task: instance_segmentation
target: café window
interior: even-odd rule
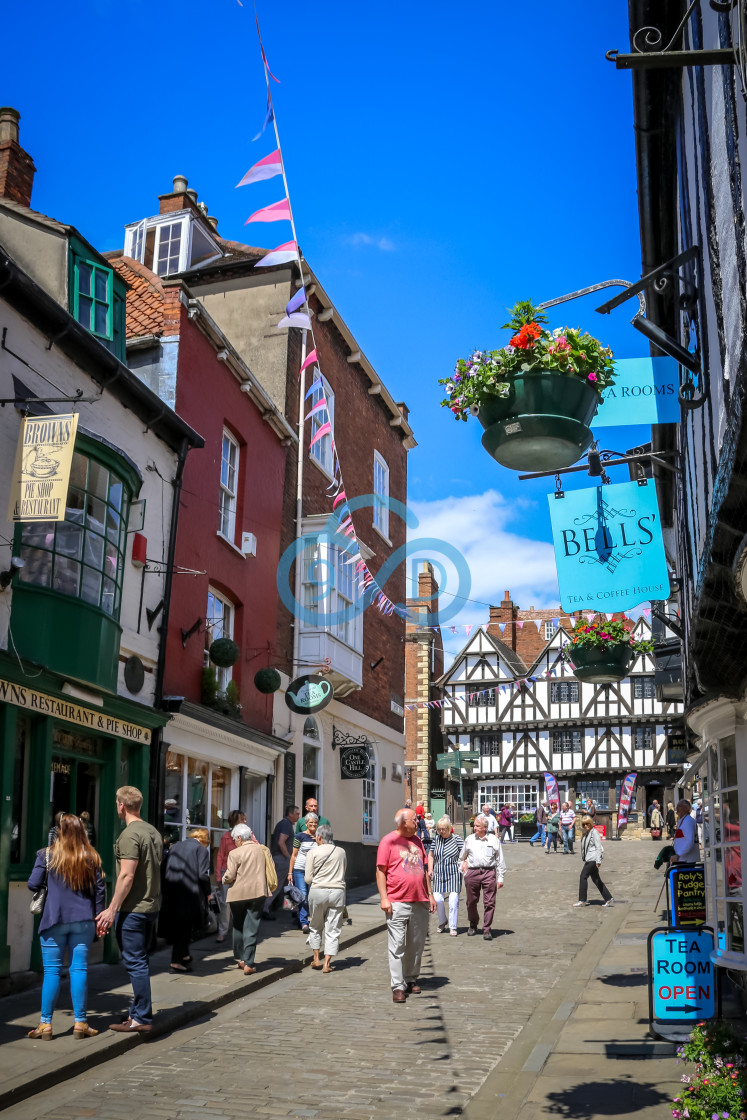
[[[579,683],[575,681],[553,681],[550,686],[551,696],[550,695],[551,703],[578,703],[579,699]]]
[[[25,564],[16,577],[20,583],[42,587],[66,596],[76,597],[119,620],[128,516],[134,480],[124,463],[122,473],[117,472],[113,456],[98,458],[98,446],[94,440],[78,437],[72,461],[64,521],[26,522],[18,527],[20,555]]]
[[[230,805],[232,772],[230,768],[168,750],[166,760],[163,815],[165,837],[173,842],[185,838],[191,828],[205,828],[209,829],[211,851],[217,850],[223,833],[227,830]]]
[[[502,806],[511,804],[516,806],[517,815],[533,812],[537,806],[539,798],[537,781],[532,782],[479,783],[479,800],[480,810],[484,804],[489,804],[498,811]]]
[[[604,809],[608,809],[609,799],[609,788],[607,780],[585,779],[578,779],[576,782],[576,792],[577,808],[580,801],[584,799],[588,802],[590,799],[594,801],[595,806]]]

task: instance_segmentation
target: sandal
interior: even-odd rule
[[[323,968],[323,966],[322,962],[312,962],[310,966],[312,969],[319,970]]]
[[[244,965],[243,969],[244,975],[251,975],[257,972],[256,967]]]
[[[191,971],[188,966],[182,964],[176,963],[171,963],[170,967],[172,971],[180,974],[187,973]]]
[[[74,1039],[79,1039],[87,1037],[92,1037],[98,1035],[99,1031],[89,1026],[87,1022],[77,1022],[74,1024],[73,1035]]]
[[[33,1039],[40,1039],[46,1041],[52,1040],[53,1038],[52,1023],[40,1023],[39,1026],[29,1031],[27,1037]]]

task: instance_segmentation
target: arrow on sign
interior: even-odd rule
[[[697,1005],[686,1004],[682,1006],[674,1005],[665,1007],[668,1012],[683,1012],[687,1013],[692,1012],[698,1012],[702,1009]]]

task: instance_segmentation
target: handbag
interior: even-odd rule
[[[659,840],[661,837],[661,828],[651,828],[650,833],[652,840]]]
[[[262,846],[264,852],[267,886],[271,894],[275,892],[278,885],[277,872],[271,854],[265,845]]]
[[[31,913],[37,915],[42,915],[45,907],[47,897],[48,887],[49,857],[50,850],[47,846],[45,858],[45,870],[43,884],[33,893],[29,908]]]

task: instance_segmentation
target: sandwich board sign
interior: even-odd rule
[[[708,926],[694,930],[679,930],[659,927],[651,931],[648,938],[650,1032],[656,1037],[676,1039],[686,1037],[694,1024],[715,1017],[717,1013],[717,989],[715,969],[711,957],[714,947],[713,931]]]

